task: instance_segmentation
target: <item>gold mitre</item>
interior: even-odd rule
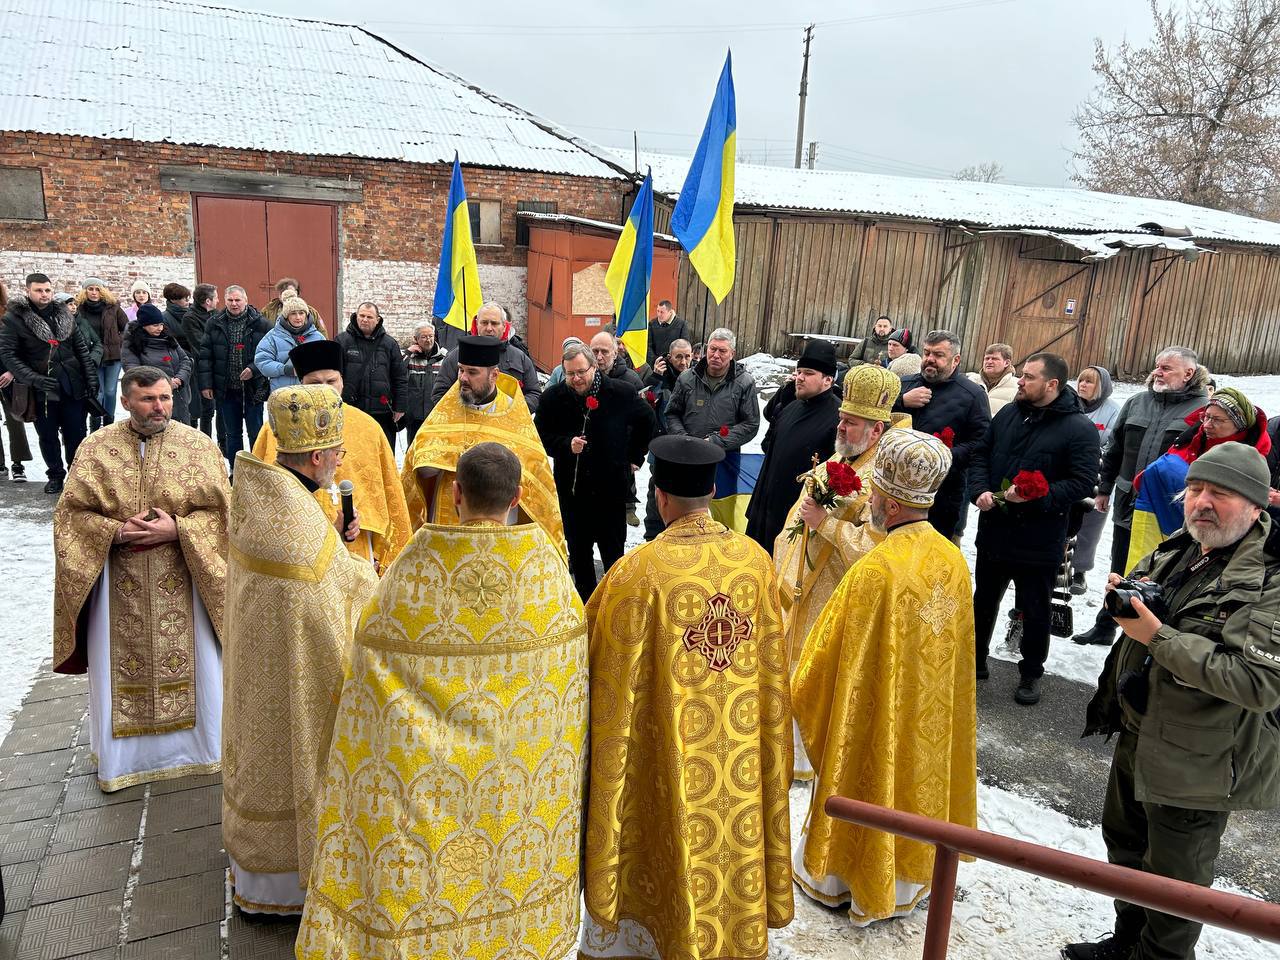
[[[875,364],[863,364],[853,368],[846,374],[843,384],[843,399],[839,412],[869,420],[890,423],[892,408],[900,393],[901,381],[897,375]]]
[[[305,385],[298,384],[279,388],[271,393],[266,404],[269,427],[276,438],[278,451],[284,453],[301,453],[334,448],[343,442],[344,415],[341,398],[331,386],[319,384]]]
[[[909,507],[928,508],[933,504],[936,493],[949,471],[952,459],[950,451],[942,441],[934,436],[910,429],[895,429],[885,433],[879,440],[874,461],[872,484],[883,495]]]

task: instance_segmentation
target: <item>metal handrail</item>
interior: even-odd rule
[[[833,818],[932,844],[936,850],[922,960],[942,960],[947,954],[959,855],[968,855],[1172,915],[1280,943],[1280,905],[1108,863],[976,829],[834,795],[824,805],[825,812]]]

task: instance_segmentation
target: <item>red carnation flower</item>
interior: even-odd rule
[[[1095,425],[1099,431],[1105,431],[1107,426],[1103,423],[1096,423]]]
[[[296,335],[295,338],[298,344],[301,345],[307,342],[305,335]]]
[[[719,436],[723,438],[727,438],[729,434],[729,427],[726,425],[722,425],[719,429]]]
[[[389,405],[389,398],[385,395],[381,395],[379,399],[382,405]]]
[[[837,496],[846,497],[854,493],[860,492],[862,488],[862,481],[856,471],[849,465],[838,461],[827,464],[827,471],[828,489]]]
[[[162,361],[167,363],[172,361],[172,357],[169,355],[165,355],[162,357]]]
[[[942,431],[933,433],[933,436],[938,439],[949,449],[953,448],[955,437],[955,433],[952,427],[945,427]]]
[[[56,339],[50,339],[46,342],[52,347],[54,348],[59,347],[60,341]]]
[[[1049,491],[1049,485],[1042,471],[1028,471],[1024,470],[1018,472],[1013,479],[1012,485],[1018,492],[1020,496],[1027,500],[1033,500],[1041,498],[1047,495]]]
[[[598,408],[599,404],[597,397],[593,396],[588,396],[585,401],[586,408],[590,411],[594,411]]]
[[[645,390],[645,397],[646,401],[652,405],[656,404],[657,396],[653,390]]]
[[[234,345],[236,349],[243,349],[244,345],[243,343],[237,343]]]

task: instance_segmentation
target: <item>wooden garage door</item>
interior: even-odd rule
[[[331,336],[345,325],[335,315],[337,308],[337,264],[336,249],[337,209],[336,205],[195,195],[194,199],[197,271],[200,282],[214,283],[221,291],[231,283],[245,287],[251,303],[260,309],[274,296],[274,282],[283,276],[298,278],[304,299],[319,311]]]

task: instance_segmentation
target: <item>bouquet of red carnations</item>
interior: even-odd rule
[[[818,505],[829,511],[842,506],[846,498],[861,491],[863,486],[862,480],[851,465],[843,461],[831,461],[826,464],[826,483],[822,482],[816,474],[816,470],[805,475],[806,488],[809,496],[813,498]],[[788,531],[788,541],[793,541],[804,532],[805,526],[803,519],[798,519]]]
[[[1007,496],[1010,489],[1015,490],[1022,501],[1030,501],[1042,498],[1049,493],[1049,486],[1047,480],[1041,471],[1033,471],[1021,470],[1010,480],[1006,480],[1002,482],[1001,490],[993,495],[995,500],[1002,505],[1008,506]]]

